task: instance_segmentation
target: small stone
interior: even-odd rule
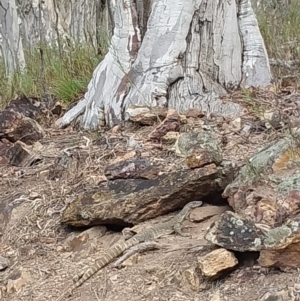
[[[107,182],[107,178],[103,175],[91,175],[87,177],[87,182],[92,185],[99,185],[100,183]]]
[[[64,251],[64,247],[62,246],[58,246],[56,249],[57,252],[63,252]]]
[[[0,271],[2,271],[6,269],[10,264],[9,260],[6,258],[2,256],[0,256]]]
[[[218,291],[216,292],[215,292],[210,300],[211,301],[221,301],[220,292]]]
[[[240,131],[241,129],[241,118],[239,117],[237,118],[232,121],[232,124],[233,126],[236,131]]]
[[[203,276],[214,279],[219,277],[222,273],[233,268],[234,267],[238,264],[238,260],[236,258],[233,253],[225,249],[221,248],[213,251],[200,258],[198,258],[198,264],[201,272]]]
[[[199,276],[198,276],[195,268],[191,268],[184,270],[182,274],[182,286],[186,286],[186,282],[193,290],[198,291],[200,287],[200,281]]]
[[[36,192],[31,192],[29,196],[29,199],[34,200],[38,198],[39,197],[41,196]]]
[[[29,276],[24,272],[16,271],[10,275],[7,283],[7,293],[10,294],[14,292],[18,292],[21,288],[29,282]]]
[[[165,134],[162,138],[162,141],[167,144],[174,144],[177,140],[180,134],[177,132],[176,132],[170,131],[172,132],[167,132],[166,135]]]
[[[181,122],[179,113],[173,109],[169,109],[167,113],[167,117],[152,131],[149,135],[150,140],[162,140],[160,139],[168,133],[166,132],[179,132],[180,130],[180,122]]]
[[[45,136],[45,132],[39,124],[34,120],[28,117],[26,117],[22,114],[18,112],[7,109],[0,111],[0,128],[1,138],[6,138],[12,142],[23,142],[29,145]]]
[[[153,125],[159,121],[159,120],[163,120],[166,116],[167,112],[166,108],[158,107],[151,107],[146,106],[132,105],[126,111],[126,113],[131,121],[144,125]]]
[[[110,277],[111,282],[112,281],[117,281],[119,277],[117,274]]]

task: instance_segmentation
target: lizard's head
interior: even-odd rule
[[[191,209],[199,207],[202,205],[202,201],[194,201],[189,203],[186,205],[186,206]]]

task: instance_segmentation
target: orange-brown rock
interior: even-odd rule
[[[279,140],[265,148],[251,157],[246,164],[242,167],[232,183],[227,186],[223,193],[223,197],[228,198],[228,202],[236,212],[244,212],[247,207],[256,205],[262,199],[268,200],[269,208],[272,204],[278,204],[277,208],[273,209],[277,219],[283,214],[282,209],[287,210],[281,203],[281,199],[283,195],[288,193],[292,190],[300,191],[299,178],[297,174],[297,162],[299,159],[299,155],[285,155],[288,154],[297,154],[298,145],[297,147],[296,137],[300,136],[300,128],[294,132],[295,137],[289,137]],[[267,191],[269,195],[261,196],[255,196],[257,189],[261,195],[261,191]],[[274,189],[276,185],[285,193],[280,193],[278,190]],[[260,205],[265,206],[267,201]],[[264,178],[263,182],[259,181]]]
[[[242,217],[235,213],[229,212],[225,212],[218,221],[215,221],[210,227],[205,237],[209,241],[219,246],[232,250],[241,251],[260,251],[260,255],[259,262],[261,266],[268,267],[300,267],[300,218],[298,217],[291,220],[280,226],[271,228],[266,225],[254,223],[251,217]]]
[[[180,128],[181,117],[180,116],[175,110],[169,110],[167,114],[167,117],[150,133],[149,138],[149,139],[154,140],[161,140],[162,137],[166,135],[166,133],[171,131],[174,132],[179,132]]]
[[[215,162],[214,153],[213,153],[208,150],[203,150],[205,149],[197,151],[196,151],[190,155],[186,158],[186,165],[190,168],[198,168],[211,163]]]
[[[177,132],[170,131],[172,132],[167,132],[162,138],[162,142],[164,142],[166,144],[174,144],[177,140],[180,134]]]
[[[238,264],[238,260],[236,258],[233,253],[225,249],[221,248],[222,249],[217,249],[209,253],[202,257],[198,258],[198,266],[203,276],[208,278],[215,279],[219,277],[225,272],[232,269],[234,267]]]
[[[299,268],[300,266],[300,242],[296,242],[289,245],[285,248],[280,250],[263,250],[260,252],[260,256],[258,260],[259,264],[264,267],[290,267]]]

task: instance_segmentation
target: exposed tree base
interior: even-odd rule
[[[166,107],[184,113],[192,108],[198,108],[208,116],[215,115],[225,116],[234,118],[241,114],[241,107],[237,104],[220,102],[219,97],[225,95],[228,90],[233,90],[240,87],[261,86],[268,86],[271,80],[269,63],[265,47],[249,0],[242,0],[237,4],[233,1],[222,1],[206,0],[200,1],[190,0],[185,2],[172,0],[154,1],[147,25],[147,31],[142,30],[140,21],[145,11],[135,7],[133,1],[115,2],[114,14],[115,28],[108,54],[96,69],[89,84],[87,93],[78,105],[65,114],[58,123],[60,127],[68,126],[73,120],[77,119],[83,129],[95,130],[102,126],[104,122],[111,127],[127,119],[126,110],[129,106],[138,104],[142,105]]]

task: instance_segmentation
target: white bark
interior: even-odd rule
[[[241,44],[237,20],[235,16],[237,15],[236,6],[231,2],[226,1],[220,4],[216,1],[205,1],[199,7],[194,16],[190,31],[190,41],[185,54],[184,59],[186,72],[184,78],[171,87],[170,92],[169,107],[184,112],[191,108],[198,108],[205,112],[209,116],[212,114],[232,116],[237,116],[240,107],[232,103],[222,104],[218,97],[227,94],[224,88],[231,89],[237,88],[241,79],[241,66],[242,62],[241,49]],[[214,80],[219,78],[218,82]],[[202,24],[201,29],[199,24]]]
[[[85,109],[84,115],[81,121],[84,129],[97,129],[101,123],[103,116],[103,108],[105,112],[106,122],[112,124],[116,123],[120,118],[123,99],[127,91],[129,79],[128,73],[131,67],[140,43],[140,37],[137,26],[137,17],[135,12],[132,8],[129,0],[122,2],[118,0],[113,8],[115,25],[114,33],[109,50],[103,61],[98,65],[88,86],[88,91],[78,105],[65,114],[60,123],[61,127],[67,125]],[[112,105],[114,109],[111,109]]]
[[[242,0],[239,7],[234,0],[188,0],[184,1],[172,0],[157,0],[153,2],[152,9],[142,43],[139,49],[140,36],[141,20],[141,8],[135,7],[132,0],[115,1],[115,29],[110,50],[102,63],[96,68],[84,99],[74,108],[64,116],[60,122],[61,127],[67,125],[84,110],[84,114],[80,121],[83,129],[97,129],[101,124],[104,114],[106,122],[111,126],[125,119],[125,111],[131,104],[157,105],[173,108],[183,113],[190,108],[197,107],[209,115],[214,114],[234,117],[239,114],[240,108],[237,104],[227,103],[223,104],[218,97],[226,94],[226,90],[238,88],[241,82],[246,86],[267,86],[270,82],[270,71],[266,52],[249,0]],[[242,41],[238,33],[242,31]],[[136,11],[140,12],[138,17]]]
[[[17,0],[17,4],[19,9],[19,14],[21,22],[22,39],[25,47],[33,47],[39,42],[42,34],[43,41],[49,44],[55,42],[57,47],[58,37],[61,42],[63,47],[65,41],[76,43],[87,44],[97,47],[97,26],[99,26],[107,28],[106,22],[107,24],[106,10],[103,14],[104,16],[99,15],[99,4],[101,0],[46,0],[42,1],[38,0]],[[104,24],[98,22],[99,16]],[[41,6],[41,21],[39,12]]]
[[[251,86],[266,86],[270,84],[271,80],[271,76],[269,63],[266,49],[262,37],[258,28],[258,24],[252,9],[250,0],[241,0],[239,16],[239,24],[244,46],[243,57],[243,77],[242,86],[247,88]]]
[[[22,41],[21,40],[19,29],[19,25],[16,5],[14,0],[1,0],[0,5],[0,34],[2,39],[1,48],[2,55],[4,59],[5,64],[6,76],[10,77],[17,71],[23,72],[25,67],[25,61]]]

